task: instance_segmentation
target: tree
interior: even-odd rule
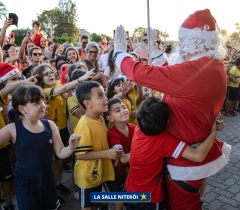
[[[73,0],[59,0],[58,6],[59,10],[58,18],[57,20],[58,22],[55,28],[54,29],[54,35],[60,37],[61,37],[63,33],[67,33],[68,35],[73,37],[75,42],[78,38],[79,34],[79,30],[77,26],[77,18],[78,20],[77,9],[76,4],[71,1]]]
[[[92,33],[90,36],[90,40],[98,43],[101,42],[101,37],[104,37],[102,36],[106,37],[107,40],[109,40],[113,38],[104,34],[102,34]]]
[[[5,4],[4,6],[3,2],[0,1],[0,18],[2,21],[4,17],[5,18],[7,17],[6,13],[7,15],[7,10]]]
[[[74,39],[72,36],[68,36],[68,34],[67,33],[64,33],[60,36],[62,37],[55,36],[53,40],[53,41],[57,43],[62,44],[65,42],[67,42],[71,43],[75,40]]]
[[[223,28],[220,30],[220,32],[223,36],[227,35],[227,30]]]
[[[138,41],[142,41],[142,37],[144,33],[145,34],[147,30],[147,29],[143,27],[138,27],[134,29],[133,36],[134,37],[138,39]]]
[[[22,41],[26,35],[27,33],[27,31],[31,30],[28,28],[22,28],[20,29],[11,30],[15,33],[15,44],[18,46],[20,46],[22,42]]]
[[[60,15],[60,11],[57,7],[51,10],[44,10],[41,14],[37,14],[37,18],[36,20],[40,22],[42,26],[41,31],[46,34],[50,37],[50,30],[48,21],[48,17],[51,17],[51,26],[53,30],[57,26],[59,17]],[[33,22],[35,21],[34,19]]]

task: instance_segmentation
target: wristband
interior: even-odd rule
[[[81,83],[81,81],[79,81],[79,78],[77,79],[78,83]]]

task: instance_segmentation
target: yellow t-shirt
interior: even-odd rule
[[[3,98],[2,95],[1,90],[0,93],[0,107],[6,106],[9,102],[9,98],[7,95],[6,98]],[[2,111],[0,114],[0,129],[1,129],[5,126],[5,122],[2,115]],[[7,142],[5,143],[1,145],[0,144],[0,149],[4,148],[5,147],[11,143],[9,142]]]
[[[74,167],[74,179],[76,184],[81,188],[92,188],[98,186],[102,183],[109,180],[115,180],[115,176],[112,161],[109,159],[103,158],[105,159],[87,160],[77,160]],[[79,155],[84,154],[91,151],[99,151],[108,150],[109,148],[107,140],[107,131],[106,126],[102,117],[101,116],[102,122],[95,120],[84,115],[79,121],[74,131],[74,134],[81,134],[82,138],[80,139],[79,144],[75,151],[75,155]]]
[[[138,91],[135,85],[128,94],[128,95],[130,98],[132,102],[132,104],[130,102],[130,105],[132,105],[130,110],[131,111],[132,107],[133,109],[136,113],[139,107],[139,105],[137,105],[136,100],[138,95]],[[132,116],[130,114],[129,122],[136,125],[138,124],[136,116],[135,118],[130,117]]]
[[[230,75],[236,77],[240,77],[240,70],[235,66],[234,66],[230,69],[229,73]],[[228,84],[228,86],[233,87],[239,87],[240,80],[236,82],[230,81],[229,79]]]
[[[67,105],[69,118],[70,126],[70,130],[71,134],[73,133],[75,128],[78,123],[79,119],[74,113],[79,107],[80,105],[77,99],[76,95],[74,95],[70,97],[67,100]]]
[[[67,111],[66,104],[66,100],[60,95],[55,96],[53,95],[54,91],[54,88],[44,88],[44,92],[46,93],[49,98],[49,113],[48,115],[51,120],[55,123],[59,130],[63,129],[67,127],[67,114],[66,109]]]

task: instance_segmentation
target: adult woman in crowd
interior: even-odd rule
[[[99,50],[98,44],[95,42],[89,42],[86,47],[86,50],[87,54],[86,58],[82,60],[82,63],[86,66],[87,70],[95,69],[94,72],[96,75],[92,78],[94,81],[98,81],[98,82],[102,83],[102,78],[103,72],[100,72],[99,69],[97,58]]]

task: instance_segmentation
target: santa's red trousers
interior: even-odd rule
[[[168,210],[201,210],[200,197],[200,190],[196,193],[191,193],[184,189],[180,186],[173,180],[169,178],[169,175],[164,175],[163,183],[162,183],[164,195],[164,208]],[[203,185],[204,179],[200,179],[202,180],[189,181],[185,181],[186,183],[195,188],[199,188]]]

